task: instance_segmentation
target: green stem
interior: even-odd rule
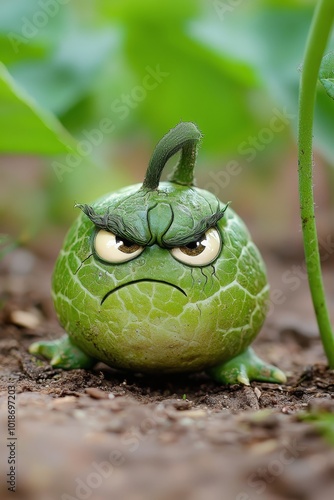
[[[169,180],[178,184],[189,185],[193,185],[193,172],[196,160],[198,143],[201,138],[201,134],[196,125],[190,122],[181,122],[174,128],[169,131],[158,143],[151,157],[143,184],[143,189],[154,190],[158,188],[161,174],[169,158],[182,149],[180,161],[174,169]]]
[[[313,158],[312,149],[313,120],[317,82],[319,70],[323,54],[325,50],[330,33],[334,17],[334,0],[319,0],[317,5],[307,41],[300,85],[299,108],[298,168],[299,176],[299,185],[300,207],[306,265],[310,289],[321,338],[330,368],[334,369],[334,336],[326,304],[324,288],[322,278],[318,242],[315,219],[312,179]]]

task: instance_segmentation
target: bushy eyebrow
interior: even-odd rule
[[[143,246],[147,245],[148,241],[141,236],[135,226],[128,222],[127,221],[126,225],[123,219],[119,214],[110,214],[109,211],[104,214],[97,214],[93,208],[93,207],[86,204],[76,204],[75,207],[81,209],[83,213],[87,216],[96,227],[111,232],[124,239],[128,240],[137,244]]]
[[[199,221],[190,233],[183,235],[177,235],[171,238],[167,239],[163,238],[164,247],[169,248],[184,246],[192,242],[199,240],[200,238],[207,230],[216,225],[216,224],[224,215],[227,208],[228,208],[228,202],[223,209],[218,210],[213,214],[205,217]]]
[[[130,223],[125,224],[123,218],[118,214],[111,214],[107,212],[104,214],[97,214],[93,208],[86,204],[76,204],[75,207],[79,208],[91,221],[97,228],[112,232],[120,237],[135,243],[141,246],[145,246],[150,242],[146,239],[143,239],[136,228]],[[209,229],[214,226],[224,215],[229,204],[228,204],[222,209],[218,210],[213,214],[205,217],[199,221],[190,233],[183,235],[177,235],[171,238],[162,238],[162,243],[165,248],[171,248],[184,246],[194,241],[199,240],[202,235]]]

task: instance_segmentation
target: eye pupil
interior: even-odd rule
[[[205,235],[203,235],[199,240],[190,242],[186,245],[184,247],[180,247],[181,252],[185,253],[187,255],[191,256],[195,256],[199,255],[204,251],[206,247],[202,244],[205,240]]]
[[[140,247],[138,244],[134,243],[129,240],[120,237],[116,235],[116,245],[118,250],[124,253],[126,253],[130,254],[138,250]]]
[[[105,262],[115,264],[123,263],[133,259],[139,255],[144,251],[144,247],[133,242],[116,235],[112,232],[101,229],[96,233],[94,241],[94,249],[97,256],[98,257]]]
[[[129,242],[131,241],[120,237],[116,235],[116,243],[119,244],[129,247],[133,245],[133,242]]]
[[[185,264],[192,266],[205,266],[214,261],[220,254],[222,247],[222,240],[218,229],[213,227],[207,230],[198,240],[194,240],[185,245],[177,247],[171,249],[172,256],[177,260]]]
[[[199,241],[194,241],[192,242],[191,242],[184,246],[189,249],[192,250],[196,249],[199,245]]]

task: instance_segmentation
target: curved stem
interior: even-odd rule
[[[190,122],[182,122],[172,129],[160,140],[155,149],[150,160],[142,188],[152,190],[158,187],[162,171],[168,160],[177,152],[182,149],[181,157],[179,162],[176,166],[169,180],[176,183],[187,185],[193,185],[193,172],[196,160],[197,152],[197,144],[201,137],[201,134],[196,125]]]
[[[300,207],[306,265],[310,289],[321,338],[330,367],[334,369],[334,337],[326,304],[324,288],[322,279],[320,259],[315,219],[312,179],[313,158],[312,153],[312,142],[313,120],[315,101],[317,80],[322,57],[327,43],[334,17],[334,0],[320,0],[317,5],[307,42],[300,85],[299,108],[298,164]]]

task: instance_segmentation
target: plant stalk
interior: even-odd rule
[[[169,181],[184,185],[193,185],[194,176],[193,172],[195,165],[197,153],[197,145],[201,138],[201,134],[196,125],[191,122],[182,122],[172,129],[160,140],[155,149],[150,160],[142,187],[143,189],[154,190],[158,188],[161,174],[168,160],[177,152],[181,149],[181,156],[179,162],[174,169]]]
[[[334,336],[330,321],[328,309],[326,303],[324,287],[322,278],[320,258],[315,218],[312,178],[313,160],[312,146],[313,136],[313,123],[317,81],[321,62],[332,27],[334,16],[334,0],[319,0],[313,18],[306,46],[300,84],[299,105],[298,160],[299,187],[300,207],[306,266],[312,299],[321,338],[330,368],[334,369]]]

